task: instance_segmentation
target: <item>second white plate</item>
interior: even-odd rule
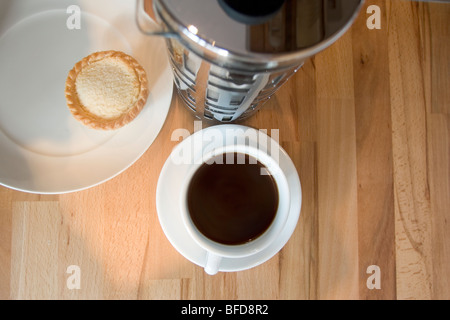
[[[32,193],[51,194],[78,191],[101,183],[121,173],[135,162],[150,146],[158,134],[167,116],[173,94],[173,77],[167,57],[164,39],[146,37],[139,32],[134,20],[134,2],[123,0],[66,1],[62,0],[43,1],[27,0],[1,1],[7,18],[0,28],[0,184],[15,189]],[[134,56],[145,67],[149,80],[150,95],[147,104],[139,116],[127,126],[115,131],[100,131],[87,128],[73,118],[66,105],[64,92],[67,75],[75,63],[91,53],[104,50],[119,50]]]

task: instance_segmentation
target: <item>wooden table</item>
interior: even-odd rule
[[[167,120],[157,139],[140,160],[118,177],[92,189],[67,195],[31,195],[0,187],[0,298],[7,299],[372,299],[450,299],[450,4],[422,3],[397,0],[368,0],[352,29],[332,46],[309,61],[258,113],[242,124],[261,129],[279,129],[280,142],[296,164],[303,187],[303,204],[298,225],[287,245],[269,261],[251,270],[209,276],[200,268],[183,257],[170,245],[159,224],[155,204],[156,185],[162,166],[176,144],[169,138],[175,128],[185,128],[193,132],[194,119],[175,95]],[[381,8],[381,29],[368,30],[366,9],[371,3]],[[81,289],[69,289],[68,281],[73,271],[69,266],[79,266]]]

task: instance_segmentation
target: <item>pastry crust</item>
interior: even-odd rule
[[[141,111],[146,103],[149,93],[146,73],[142,66],[132,57],[120,51],[103,51],[91,54],[78,62],[70,72],[66,81],[65,95],[68,107],[74,117],[85,125],[95,129],[112,130],[120,128],[135,119]]]

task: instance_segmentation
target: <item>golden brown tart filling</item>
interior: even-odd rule
[[[134,58],[122,52],[116,51],[95,52],[78,62],[70,72],[66,82],[66,99],[68,107],[75,118],[91,128],[109,130],[117,129],[132,121],[140,112],[148,99],[148,80],[144,69]]]

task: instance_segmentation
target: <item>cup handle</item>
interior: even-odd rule
[[[214,275],[218,273],[221,260],[222,260],[222,257],[209,252],[207,252],[206,259],[206,261],[204,269],[206,273],[210,275]]]
[[[136,0],[136,8],[135,17],[138,28],[143,34],[151,36],[162,36],[167,38],[171,38],[178,37],[178,34],[175,32],[170,32],[162,30],[148,14],[146,13],[144,5],[144,0]]]

